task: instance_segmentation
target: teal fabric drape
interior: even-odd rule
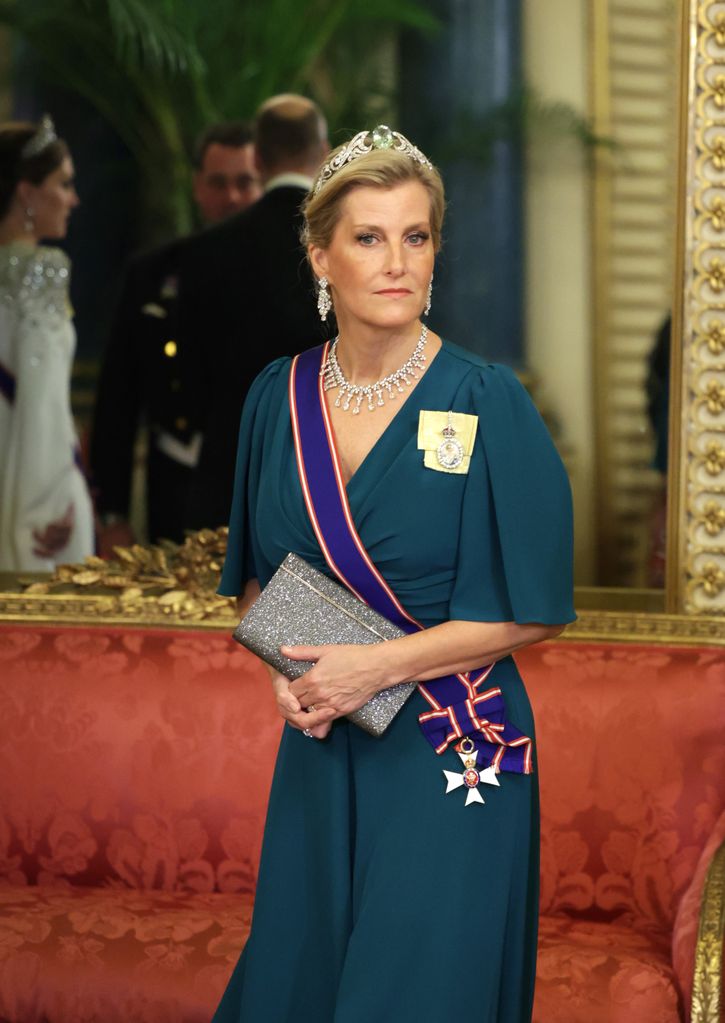
[[[538,876],[538,801],[536,776],[501,775],[501,788],[485,789],[486,805],[465,807],[461,791],[446,795],[442,769],[461,769],[454,750],[436,758],[420,732],[416,717],[427,705],[415,695],[381,739],[374,739],[342,720],[325,742],[312,741],[288,727],[284,731],[271,795],[251,937],[215,1017],[215,1023],[255,1023],[264,1017],[279,1023],[439,1023],[461,1008],[473,1023],[523,1023],[530,1018],[535,961]],[[450,619],[560,623],[571,620],[571,507],[566,474],[537,412],[511,372],[446,343],[347,486],[350,506],[359,533],[371,557],[407,609],[428,627]],[[323,571],[327,570],[308,519],[296,473],[287,395],[289,360],[279,360],[264,371],[249,394],[240,431],[237,483],[221,592],[236,595],[253,574],[264,585],[290,549]],[[453,475],[425,468],[416,441],[421,409],[470,413],[480,418],[468,475]],[[533,738],[534,726],[525,689],[511,657],[494,668],[512,722]]]

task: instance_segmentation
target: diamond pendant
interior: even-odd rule
[[[464,769],[462,773],[458,773],[442,770],[447,782],[446,794],[447,794],[461,787],[468,789],[465,806],[475,803],[486,803],[478,789],[479,784],[488,784],[500,787],[495,767],[491,766],[482,771],[478,771],[477,764],[478,751],[470,738],[466,737],[460,742],[457,753],[463,763]]]
[[[452,412],[448,411],[448,423],[442,432],[444,439],[438,447],[436,454],[439,465],[446,469],[454,469],[460,466],[464,457],[464,450],[462,445],[455,437],[456,432],[452,424]]]

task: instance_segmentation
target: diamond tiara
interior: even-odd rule
[[[402,153],[432,170],[433,166],[427,157],[404,136],[385,125],[379,125],[371,131],[362,131],[355,135],[350,142],[320,169],[312,194],[317,195],[321,189],[337,171],[347,164],[375,150],[390,150]]]
[[[21,151],[21,159],[29,159],[36,156],[46,149],[51,143],[57,140],[57,136],[54,124],[50,116],[46,114],[42,118],[36,131],[32,137],[26,142]]]

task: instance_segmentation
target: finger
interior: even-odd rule
[[[282,645],[279,650],[284,656],[294,660],[317,661],[326,648],[323,646],[292,646]]]
[[[289,691],[299,702],[302,707],[306,707],[310,704],[314,704],[315,700],[310,695],[311,690],[309,683],[305,681],[304,677],[290,683]]]
[[[298,713],[302,710],[302,706],[297,696],[289,692],[290,683],[289,679],[273,669],[271,666],[268,666],[271,674],[273,689],[278,700],[283,699],[285,707],[292,713]]]
[[[320,740],[326,738],[330,731],[332,726],[332,722],[329,722],[308,730],[313,738]]]
[[[331,722],[337,713],[331,708],[323,708],[312,712],[304,712],[287,716],[287,720],[298,728],[311,730],[317,726]]]
[[[279,693],[277,697],[278,703],[282,706],[291,714],[298,714],[303,710],[299,700],[288,690]]]
[[[37,547],[33,549],[33,554],[37,557],[47,559],[51,558],[54,552],[51,551],[45,548],[37,548]]]

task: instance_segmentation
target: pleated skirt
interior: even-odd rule
[[[471,1023],[529,1023],[533,1001],[536,953],[539,853],[537,777],[501,772],[500,787],[480,786],[486,804],[465,805],[466,789],[460,788],[448,794],[442,770],[463,770],[453,749],[438,757],[421,734],[416,717],[426,706],[416,693],[379,740],[344,721],[336,723],[329,738],[319,743],[288,727],[283,732],[270,799],[251,934],[212,1021],[217,1023],[443,1023],[455,1015]],[[510,720],[533,738],[531,707],[514,663],[509,660],[498,665],[496,683],[502,686]]]

